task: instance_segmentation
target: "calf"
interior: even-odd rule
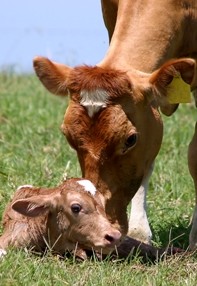
[[[106,217],[103,207],[94,198],[96,191],[95,187],[90,181],[81,179],[69,179],[56,188],[37,188],[27,185],[18,188],[11,202],[7,207],[4,213],[3,220],[4,231],[0,239],[0,255],[4,255],[8,246],[22,248],[26,247],[38,251],[43,251],[47,246],[53,251],[62,254],[67,250],[74,250],[77,246],[89,249],[93,248],[97,250],[105,249],[107,253],[120,243],[121,237],[121,233],[113,227]]]

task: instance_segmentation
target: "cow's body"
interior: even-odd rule
[[[64,119],[62,129],[70,143],[77,152],[82,171],[82,175],[93,182],[104,197],[103,203],[109,218],[124,234],[128,229],[126,210],[128,204],[133,197],[135,202],[129,224],[129,233],[146,242],[151,240],[151,233],[146,216],[145,207],[145,195],[149,177],[161,144],[163,133],[162,123],[158,109],[159,108],[167,115],[171,115],[176,109],[179,104],[169,104],[168,97],[172,89],[172,83],[176,77],[180,84],[190,84],[193,91],[197,85],[197,80],[195,76],[195,60],[184,58],[185,59],[166,61],[173,58],[188,57],[195,58],[197,50],[197,1],[150,1],[109,0],[102,2],[103,13],[106,26],[109,32],[110,46],[104,59],[94,67],[78,67],[73,69],[59,64],[53,63],[45,58],[35,58],[34,66],[38,76],[47,89],[53,93],[63,95],[69,90],[71,100]],[[197,240],[197,236],[192,235],[191,245],[194,246]]]
[[[197,57],[197,51],[196,45],[197,39],[197,2],[190,0],[168,0],[164,1],[160,0],[156,1],[152,0],[141,0],[133,1],[129,0],[125,1],[102,0],[103,14],[106,26],[109,30],[110,46],[107,54],[102,63],[119,69],[123,67],[124,70],[127,67],[150,73],[159,67],[168,60],[173,58],[190,57]],[[111,8],[112,2],[114,8],[111,13]],[[118,15],[118,21],[115,21],[116,15]]]

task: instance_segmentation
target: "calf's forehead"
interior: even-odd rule
[[[86,196],[87,195],[92,197],[93,199],[96,194],[97,190],[93,183],[90,180],[78,178],[74,178],[66,180],[64,183],[63,182],[61,189],[60,187],[60,192],[64,191],[63,192],[64,195],[64,193],[66,194],[70,192],[71,194],[76,193],[76,195],[81,194]]]
[[[77,183],[83,187],[84,192],[90,193],[93,197],[94,195],[95,197],[97,190],[91,181],[90,181],[86,179],[82,180],[78,180]]]

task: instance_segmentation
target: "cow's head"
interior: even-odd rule
[[[104,195],[106,211],[112,222],[116,224],[123,232],[127,233],[127,224],[126,207],[135,194],[159,151],[162,139],[163,129],[158,107],[160,106],[163,112],[169,115],[175,110],[178,105],[168,103],[167,96],[172,79],[178,75],[189,85],[193,78],[195,65],[193,60],[185,59],[170,61],[152,74],[145,74],[131,69],[125,71],[97,66],[92,67],[84,66],[72,68],[52,62],[46,58],[38,57],[34,61],[34,68],[40,80],[49,91],[55,94],[64,96],[69,94],[70,98],[69,105],[65,114],[62,126],[62,130],[70,144],[77,152],[82,171],[82,176],[92,181],[100,192]]]

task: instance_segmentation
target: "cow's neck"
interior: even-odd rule
[[[174,16],[174,10],[172,16],[168,8],[168,0],[166,1],[166,5],[161,5],[160,0],[156,1],[152,0],[146,1],[130,1],[120,0],[119,4],[117,21],[114,33],[107,53],[103,61],[99,65],[104,66],[109,65],[119,69],[131,68],[131,67],[144,72],[151,72],[159,66],[166,60],[171,58],[176,54],[175,47],[169,43],[174,42],[174,36],[179,40],[176,31],[179,28],[175,25]]]
[[[124,235],[126,235],[128,231],[127,209],[127,204],[121,200],[120,196],[116,199],[114,195],[113,198],[109,200],[106,201],[105,209],[107,216],[110,221],[114,226],[116,228]],[[121,201],[121,208],[120,205],[120,199]]]

